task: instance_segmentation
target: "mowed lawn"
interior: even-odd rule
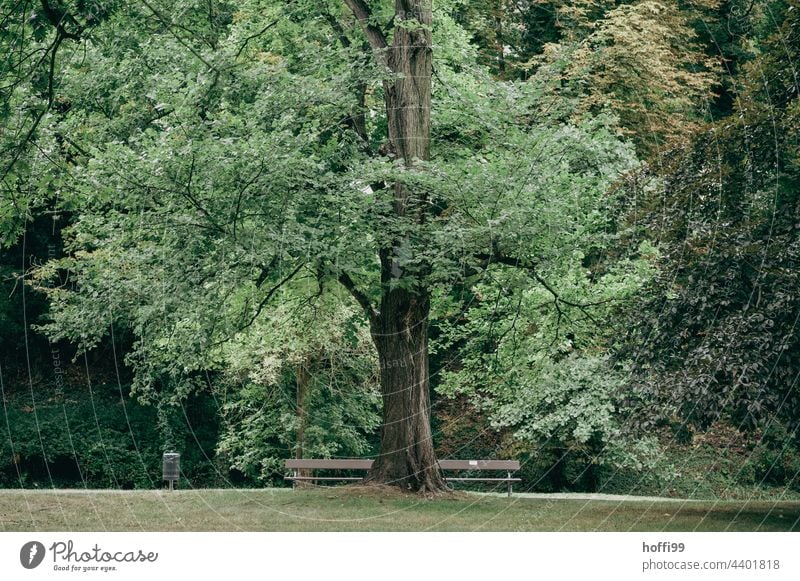
[[[391,491],[344,487],[312,490],[183,490],[172,493],[157,491],[107,491],[89,492],[0,491],[0,531],[405,531],[800,531],[800,502],[741,501],[697,502],[586,500],[518,497],[514,498],[463,493],[428,499]]]

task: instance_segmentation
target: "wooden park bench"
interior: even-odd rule
[[[508,496],[512,495],[513,482],[521,482],[521,478],[513,477],[512,473],[520,469],[520,461],[510,460],[439,460],[439,465],[447,482],[461,481],[466,482],[505,482],[507,486]],[[293,473],[285,478],[294,482],[301,481],[360,481],[364,477],[352,476],[327,476],[303,475],[300,471],[327,470],[367,471],[371,468],[373,460],[369,459],[291,459],[285,461],[285,467]],[[447,472],[464,472],[462,471],[497,472],[506,472],[506,476],[502,477],[474,476],[461,477],[447,476]]]

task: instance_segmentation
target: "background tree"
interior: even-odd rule
[[[798,83],[796,70],[786,64],[798,61],[797,3],[774,3],[764,15],[777,26],[764,37],[750,39],[759,49],[742,68],[732,117],[712,124],[696,135],[691,145],[660,171],[641,176],[631,194],[641,197],[630,217],[650,237],[657,239],[663,251],[660,275],[643,296],[628,347],[639,358],[638,377],[644,406],[662,411],[657,417],[676,417],[701,430],[723,417],[736,425],[750,428],[785,422],[792,434],[797,426],[798,400],[794,389],[797,379],[798,304],[796,299],[798,188]]]
[[[217,396],[220,402],[223,427],[218,452],[231,467],[258,482],[266,482],[283,471],[283,459],[290,455],[300,458],[310,457],[363,456],[373,452],[380,420],[380,397],[378,372],[372,340],[360,312],[329,291],[310,300],[296,289],[288,289],[287,293],[296,292],[296,300],[286,298],[233,340],[220,346],[222,376],[218,382]]]

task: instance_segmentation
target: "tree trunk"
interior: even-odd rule
[[[305,404],[306,397],[311,376],[306,365],[311,365],[311,359],[310,357],[296,367],[296,415],[297,421],[296,436],[295,455],[296,459],[303,459],[305,452],[305,433],[307,422],[307,414]],[[297,475],[305,477],[309,475],[310,471],[305,469],[300,469]],[[296,481],[295,485],[299,487],[306,485],[306,481]]]
[[[296,413],[297,421],[296,438],[295,455],[298,460],[304,458],[304,450],[306,419],[305,400],[310,376],[304,362],[296,367]]]
[[[409,169],[418,160],[428,160],[430,156],[430,121],[432,66],[432,39],[431,35],[432,17],[429,0],[396,0],[394,42],[389,55],[388,66],[396,76],[395,80],[384,82],[385,104],[388,122],[390,145],[396,155],[402,158]],[[408,200],[408,192],[396,191],[396,201]],[[404,214],[405,206],[397,208],[400,214]],[[410,20],[414,24],[406,24]]]
[[[428,288],[419,279],[425,268],[409,275],[404,273],[398,254],[405,245],[403,240],[395,240],[391,249],[383,249],[380,254],[384,290],[379,311],[372,330],[380,361],[383,414],[380,454],[368,476],[369,481],[390,484],[422,492],[439,492],[447,488],[438,465],[433,445],[430,417],[428,346],[428,319],[430,304]],[[395,40],[388,59],[390,69],[397,75],[395,80],[384,85],[390,148],[397,157],[402,159],[406,168],[430,158],[430,121],[432,65],[431,38],[432,15],[429,0],[395,0]],[[394,211],[397,217],[407,217],[410,222],[425,223],[428,210],[425,193],[417,192],[414,196],[402,183],[396,183],[394,197]],[[413,277],[413,284],[397,287],[396,282],[405,276]]]
[[[439,492],[447,488],[438,465],[434,451],[430,421],[429,374],[428,359],[428,329],[429,299],[426,293],[411,293],[399,288],[384,295],[379,316],[373,324],[372,334],[379,355],[383,410],[380,453],[367,477],[368,482],[387,484],[422,492]]]
[[[418,240],[409,245],[407,240],[399,238],[379,249],[382,293],[379,309],[372,309],[367,298],[359,293],[353,293],[370,315],[372,334],[380,360],[383,413],[380,454],[367,477],[368,482],[389,484],[420,491],[435,492],[447,489],[434,453],[430,423],[428,341],[429,290],[424,279],[427,273],[426,265],[416,261],[413,272],[404,272],[400,252],[424,245],[424,241]],[[393,45],[389,47],[382,31],[372,23],[368,5],[364,0],[344,0],[362,26],[370,44],[383,64],[394,74],[394,78],[383,82],[388,131],[387,151],[409,168],[430,158],[430,119],[432,71],[431,0],[395,0]],[[405,221],[414,229],[425,223],[430,210],[426,192],[411,192],[402,182],[394,185],[393,220]],[[344,282],[353,291],[353,282],[345,277]]]
[[[560,492],[569,490],[569,486],[566,472],[567,464],[566,460],[567,456],[567,449],[556,446],[553,450],[553,459],[554,463],[550,470],[550,481],[552,487],[555,492]]]

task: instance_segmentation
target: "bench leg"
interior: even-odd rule
[[[511,479],[511,472],[508,472],[507,475],[508,479],[509,477],[508,484],[508,497],[510,498],[512,495],[512,483],[510,479]]]

